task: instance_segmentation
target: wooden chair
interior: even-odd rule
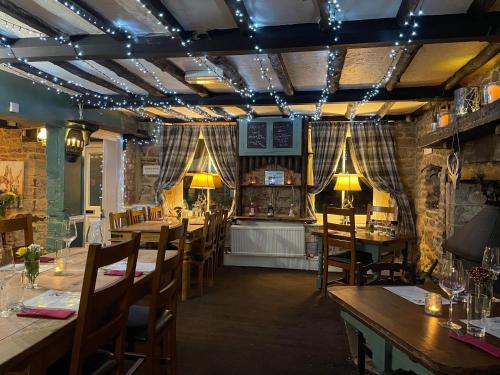
[[[162,207],[160,206],[156,206],[154,207],[148,207],[148,220],[153,221],[157,220],[161,220],[163,218]]]
[[[155,271],[154,272],[151,293],[149,300],[149,306],[133,305],[130,309],[127,328],[129,345],[134,351],[145,355],[146,359],[144,374],[159,374],[161,370],[161,362],[168,362],[170,374],[176,374],[176,322],[179,287],[182,279],[181,275],[184,252],[184,246],[188,223],[188,219],[184,219],[181,225],[173,228],[162,226],[158,248]],[[178,241],[178,251],[167,251],[167,245],[173,241]]]
[[[215,233],[217,222],[217,213],[205,213],[205,217],[202,240],[194,246],[191,252],[191,264],[196,266],[197,270],[197,279],[199,295],[203,295],[203,290],[205,278],[205,272],[209,287],[213,285],[213,265],[214,255]]]
[[[129,218],[129,225],[134,224],[136,224],[140,222],[146,221],[148,216],[147,217],[146,209],[142,208],[144,209],[134,210],[128,210]]]
[[[123,227],[124,226],[129,225],[129,213],[126,211],[122,212],[115,212],[117,213],[110,212],[109,214],[110,228],[111,230]]]
[[[357,261],[361,261],[365,263],[371,262],[371,254],[356,250],[354,209],[350,208],[345,209],[326,206],[325,204],[323,214],[323,280],[322,293],[326,296],[328,284],[328,266],[334,266],[342,269],[344,273],[344,282],[354,286],[355,283],[355,270]],[[328,222],[329,215],[337,215],[349,218],[349,224],[339,224]],[[333,246],[345,250],[331,255],[329,253],[329,246]],[[338,280],[333,282],[339,282]]]
[[[7,245],[7,233],[11,233],[15,232],[22,231],[24,235],[22,243],[16,244],[18,243],[13,244],[13,250],[19,247],[24,246],[28,246],[34,242],[33,237],[32,214],[27,214],[25,215],[18,215],[14,218],[0,220],[0,236],[2,244]],[[16,262],[21,260],[17,258],[14,250],[14,257],[16,258]]]
[[[131,240],[112,245],[103,249],[100,244],[90,244],[88,253],[74,338],[69,371],[62,369],[60,363],[50,367],[48,373],[54,374],[67,373],[71,375],[90,374],[124,374],[124,355],[127,319],[129,308],[129,296],[132,288],[137,260],[140,240],[140,234],[134,233]],[[114,282],[96,289],[96,281],[99,268],[127,259],[127,268],[124,276],[116,278]],[[132,365],[132,370],[138,369],[143,358]],[[110,349],[103,351],[103,346]]]
[[[225,209],[221,211],[220,225],[219,228],[219,235],[217,243],[216,258],[215,264],[219,268],[223,266],[224,262],[225,245],[227,228],[228,214],[228,210]]]
[[[394,215],[392,216],[396,215],[396,208],[394,207],[374,206],[370,204],[367,205],[366,223],[368,224],[372,218],[374,213],[384,213],[388,215],[391,214]],[[387,220],[377,220],[380,221],[389,221]]]

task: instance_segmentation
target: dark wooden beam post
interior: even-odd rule
[[[392,91],[400,80],[402,76],[419,50],[423,46],[419,44],[417,45],[409,45],[404,48],[396,64],[395,69],[392,74],[390,79],[386,84],[386,88],[388,91]]]
[[[244,4],[243,1],[235,0],[224,0],[226,4],[230,11],[232,17],[238,27],[243,34],[247,36],[251,34],[253,26],[253,22],[250,17]]]
[[[150,58],[152,59],[147,59],[149,62],[156,66],[163,71],[167,73],[187,87],[199,95],[203,97],[208,96],[210,93],[206,88],[201,85],[188,83],[185,79],[185,72],[183,71],[172,62],[165,58]]]
[[[381,120],[382,119],[384,118],[386,114],[387,114],[394,104],[394,102],[385,102],[376,113],[376,117]]]
[[[294,95],[294,89],[293,85],[289,76],[284,62],[281,54],[268,54],[269,61],[279,80],[282,86],[283,91],[286,95],[290,96]]]
[[[112,71],[120,77],[125,79],[148,92],[151,95],[155,97],[163,97],[166,95],[161,90],[155,87],[138,76],[137,75],[118,63],[112,60],[100,60],[96,62],[103,66]]]
[[[111,83],[106,80],[87,72],[72,64],[68,62],[54,62],[54,64],[74,75],[75,75],[85,80],[89,81],[113,91],[121,95],[127,96],[131,96],[132,94],[122,88]]]
[[[421,0],[402,0],[401,4],[398,10],[396,18],[397,18],[397,22],[400,27],[405,26],[405,23],[408,19],[410,12],[415,12],[415,11],[420,3]]]
[[[222,117],[226,120],[232,120],[234,117],[223,109],[222,107],[218,106],[211,106],[213,107],[209,107],[211,111]]]
[[[320,15],[319,22],[319,27],[322,32],[328,32],[329,30],[329,11],[328,0],[316,0],[316,2],[318,6]]]
[[[466,64],[451,76],[443,85],[445,90],[451,90],[455,88],[464,77],[478,69],[485,64],[492,58],[500,52],[500,43],[491,43],[482,50],[480,51],[478,55],[473,58]]]
[[[354,118],[356,114],[356,110],[357,108],[355,104],[353,103],[349,103],[347,107],[346,112],[344,116],[348,119],[350,120]]]
[[[330,66],[333,71],[333,73],[330,81],[328,90],[330,94],[335,93],[339,88],[340,80],[347,52],[347,48],[342,47],[340,48],[334,48],[329,51],[335,55],[332,57],[328,57],[334,59]]]
[[[488,12],[493,5],[495,4],[496,0],[474,0],[469,7],[467,13],[473,16],[481,16]]]
[[[244,79],[239,73],[237,68],[227,57],[223,56],[207,56],[206,58],[214,65],[221,69],[225,77],[232,82],[234,86],[240,90],[244,90],[248,89],[247,83]]]
[[[187,37],[188,33],[184,29],[182,25],[179,22],[164,4],[161,0],[140,0],[151,13],[161,24],[170,28],[173,34],[177,35],[183,39]]]

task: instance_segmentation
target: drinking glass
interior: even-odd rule
[[[454,330],[461,329],[460,325],[452,322],[453,306],[453,300],[455,296],[465,290],[465,286],[466,282],[464,272],[462,261],[455,259],[447,259],[443,259],[440,269],[439,287],[449,296],[450,303],[449,306],[449,319],[445,322],[440,322],[440,326]]]
[[[71,244],[77,237],[77,230],[75,221],[68,220],[64,220],[61,225],[61,229],[60,233],[63,241],[65,242],[65,246],[67,250],[68,258],[69,256],[69,249]]]
[[[500,273],[500,247],[494,247],[486,246],[484,252],[482,262],[482,267],[489,270],[493,275],[493,280],[497,280],[498,276]],[[499,302],[500,299],[493,297],[492,300],[494,302]]]
[[[5,287],[7,283],[15,274],[15,265],[13,251],[12,247],[8,245],[3,245],[0,249],[0,297],[1,301],[0,306],[0,317],[9,317],[9,311],[4,300],[6,295]]]

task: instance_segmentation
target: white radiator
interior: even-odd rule
[[[244,225],[233,225],[231,228],[231,254],[238,255],[263,256],[286,257],[304,257],[305,253],[305,230],[303,225],[297,226],[278,226]]]

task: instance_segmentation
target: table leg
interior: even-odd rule
[[[316,284],[317,289],[319,290],[322,288],[323,276],[323,241],[321,236],[317,236],[316,244],[317,248],[318,258],[318,270]]]
[[[191,250],[191,244],[186,242],[185,246],[183,263],[182,278],[182,287],[181,300],[183,301],[187,300],[190,294],[190,272],[191,258],[190,254]]]

